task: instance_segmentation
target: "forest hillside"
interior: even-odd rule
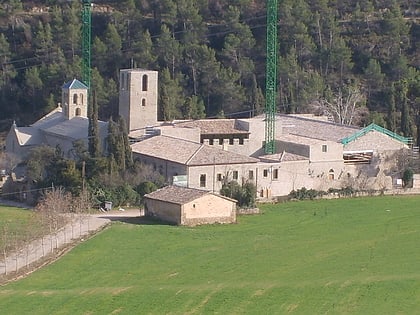
[[[160,119],[251,116],[263,112],[265,87],[266,12],[265,1],[245,0],[142,0],[101,1],[94,1],[92,9],[92,85],[97,97],[100,119],[105,120],[118,115],[118,73],[121,68],[140,67],[159,71],[159,111]],[[337,122],[362,126],[374,122],[391,130],[420,141],[420,3],[410,0],[279,0],[278,46],[278,111],[284,113],[311,113],[328,115]],[[7,0],[0,3],[0,127],[6,131],[14,120],[20,125],[30,124],[56,106],[60,99],[62,83],[74,78],[81,78],[81,1],[66,1],[62,0],[34,1]]]

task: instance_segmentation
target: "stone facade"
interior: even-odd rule
[[[158,120],[157,116],[158,106],[157,102],[158,98],[158,72],[154,71],[139,69],[122,69],[120,73],[119,104],[119,114],[125,119],[129,133],[136,130],[143,130],[147,127],[155,126]]]
[[[145,196],[145,216],[154,216],[164,221],[175,224],[192,226],[205,224],[224,223],[236,223],[236,200],[235,200],[201,190],[172,186],[168,186]]]

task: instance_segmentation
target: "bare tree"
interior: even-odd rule
[[[60,187],[61,188],[53,188],[50,190],[44,192],[39,203],[36,208],[42,217],[42,221],[48,229],[50,236],[51,251],[53,251],[54,247],[52,243],[52,236],[56,237],[55,238],[55,248],[59,247],[58,246],[58,241],[57,234],[60,228],[64,226],[67,222],[67,218],[64,214],[70,212],[71,198],[71,194],[64,191],[64,189]]]
[[[356,123],[357,121],[367,110],[365,106],[366,98],[357,86],[348,86],[343,89],[340,88],[337,92],[333,93],[331,99],[323,98],[313,104],[315,111],[319,112],[331,118],[334,122],[342,124],[349,125]]]

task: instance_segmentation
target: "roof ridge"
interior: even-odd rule
[[[307,120],[320,123],[337,126],[341,126],[343,127],[355,129],[359,129],[360,131],[360,127],[351,125],[349,125],[327,121],[306,117],[296,116],[292,114],[278,114],[279,117],[294,118],[292,119],[303,120]]]
[[[186,162],[185,164],[188,165],[189,165],[189,164],[191,161],[199,152],[204,146],[204,144],[201,144],[199,148],[194,152]]]

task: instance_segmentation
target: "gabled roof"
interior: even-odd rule
[[[306,161],[310,160],[307,157],[283,151],[282,153],[273,154],[269,155],[264,155],[259,157],[262,162],[266,162],[270,163],[277,162],[275,163],[282,162],[301,161]]]
[[[62,111],[62,107],[59,106],[41,118],[31,125],[31,127],[34,127],[38,129],[46,129],[57,124],[62,122],[66,120],[66,119]]]
[[[409,138],[404,137],[397,134],[387,129],[373,123],[353,134],[348,137],[342,139],[341,142],[342,144],[346,145],[351,142],[361,137],[367,133],[371,131],[376,131],[386,135],[400,142],[405,144],[409,144]]]
[[[210,165],[239,164],[246,163],[255,163],[259,161],[255,158],[249,157],[217,148],[202,144],[197,142],[160,135],[161,136],[154,136],[145,140],[135,143],[131,146],[132,152],[165,160],[189,166]]]
[[[203,120],[182,121],[178,122],[174,122],[175,127],[180,127],[199,128],[202,135],[216,135],[239,134],[249,134],[249,132],[245,130],[239,125],[235,119],[201,119]]]
[[[82,117],[74,117],[69,120],[65,120],[62,122],[52,126],[44,129],[45,132],[51,135],[64,137],[72,140],[85,139],[88,137],[88,133],[89,119]],[[107,127],[107,123],[102,121],[98,121],[98,128],[101,130]]]
[[[167,186],[153,192],[145,195],[146,198],[163,201],[178,204],[184,204],[194,200],[210,193],[209,191],[202,190],[183,187],[172,185],[174,186]]]
[[[38,145],[43,142],[42,141],[42,136],[41,132],[37,129],[30,127],[15,127],[14,130],[16,137],[18,141],[19,145],[24,146]]]
[[[344,138],[348,137],[361,129],[353,126],[343,125],[321,120],[306,118],[308,117],[300,117],[288,115],[279,115],[280,126],[282,127],[284,132],[294,135],[328,141],[340,142]]]
[[[76,79],[73,79],[73,80],[66,83],[61,87],[64,89],[86,89],[87,91],[88,87],[85,84],[80,81]]]
[[[163,201],[167,202],[181,205],[195,200],[203,196],[210,194],[236,203],[236,200],[220,195],[215,194],[209,191],[183,187],[173,185],[171,186],[167,186],[153,192],[145,195],[146,198],[156,200]]]

